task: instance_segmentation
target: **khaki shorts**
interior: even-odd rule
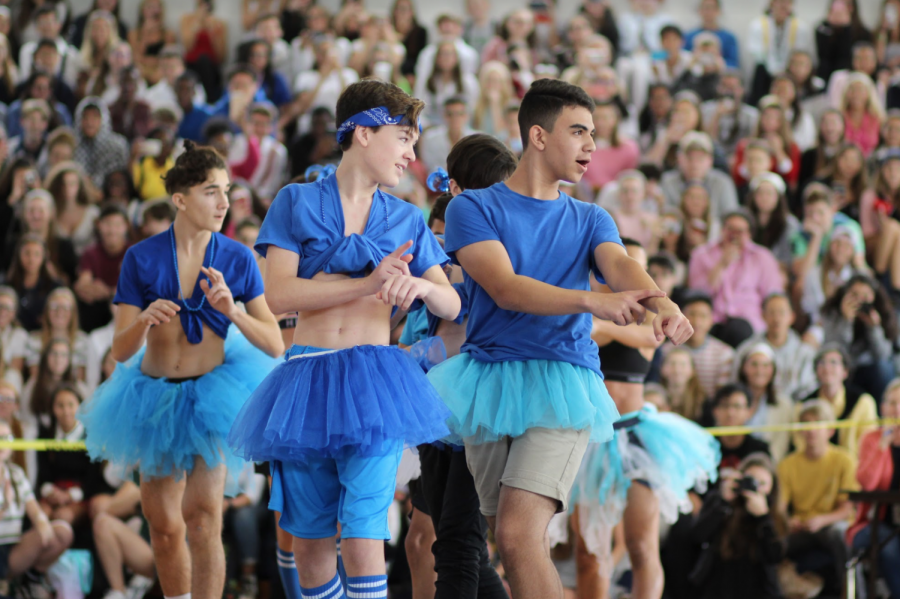
[[[558,513],[567,510],[569,493],[574,482],[590,437],[590,429],[583,430],[532,428],[519,437],[507,437],[495,442],[475,444],[465,440],[468,467],[473,476],[480,501],[482,514],[489,517],[497,515],[501,484],[520,489],[559,501]]]

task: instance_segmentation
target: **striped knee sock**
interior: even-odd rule
[[[348,577],[347,581],[346,594],[347,599],[387,599],[387,575],[377,575],[375,576]]]
[[[342,556],[341,549],[341,540],[339,537],[336,541],[337,557],[337,568],[338,574],[343,585],[346,590],[347,587],[347,576]]]
[[[344,589],[337,573],[334,578],[329,582],[319,587],[307,589],[300,587],[300,597],[303,599],[345,599]]]
[[[294,554],[291,552],[286,552],[278,548],[277,551],[277,561],[279,576],[287,599],[301,599],[301,590],[296,565],[294,559]]]

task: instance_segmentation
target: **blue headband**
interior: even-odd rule
[[[304,177],[307,182],[318,181],[319,179],[323,179],[335,173],[336,169],[335,165],[332,164],[322,165],[315,164],[307,168],[304,173]],[[311,178],[313,174],[315,174],[315,178]]]
[[[372,127],[390,125],[401,125],[405,119],[405,115],[391,116],[390,112],[387,108],[382,106],[366,110],[351,117],[341,124],[337,131],[336,135],[338,143],[342,143],[348,134],[352,132],[357,126]],[[421,123],[418,127],[421,133]]]
[[[450,185],[449,187],[450,180],[449,176],[445,169],[438,167],[429,176],[426,182],[429,189],[434,192],[448,193],[450,190]]]

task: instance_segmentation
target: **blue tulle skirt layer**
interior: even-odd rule
[[[289,350],[289,359],[276,368],[258,388],[240,412],[228,437],[228,443],[240,457],[254,461],[275,460],[302,461],[309,457],[340,457],[349,453],[374,456],[396,449],[396,441],[401,440],[409,447],[442,438],[449,432],[445,423],[449,412],[419,366],[407,352],[394,346],[361,346],[340,350],[332,350],[295,346]]]
[[[622,421],[637,422],[634,426],[618,429],[613,439],[606,443],[589,445],[572,491],[570,503],[581,508],[582,532],[589,550],[602,556],[613,527],[619,522],[625,509],[628,491],[632,484],[641,484],[650,488],[658,498],[661,518],[666,522],[674,524],[680,512],[689,512],[692,506],[687,493],[693,489],[703,492],[709,483],[716,480],[720,456],[719,443],[699,425],[676,414],[658,413],[652,405],[646,405],[642,410],[623,416]]]
[[[600,376],[594,371],[562,361],[538,360],[499,362],[480,362],[464,352],[436,366],[427,375],[452,413],[448,423],[453,435],[446,440],[454,443],[465,437],[467,442],[480,443],[495,441],[506,436],[517,437],[531,428],[571,429],[575,430],[592,429],[591,439],[600,442],[608,440],[613,436],[612,425],[620,416]]]
[[[94,460],[106,460],[118,465],[138,468],[143,476],[180,478],[193,470],[196,457],[202,458],[209,469],[225,463],[229,474],[226,489],[232,494],[237,490],[236,481],[244,462],[228,448],[225,439],[240,409],[256,387],[280,360],[271,358],[251,345],[247,339],[232,327],[226,341],[224,362],[208,373],[196,379],[176,383],[164,378],[152,378],[141,372],[144,349],[127,362],[118,365],[111,378],[97,389],[92,398],[80,407],[79,418],[86,428],[86,443],[89,454]]]

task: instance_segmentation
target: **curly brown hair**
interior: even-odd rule
[[[184,140],[185,150],[178,158],[173,166],[164,177],[166,191],[169,195],[176,193],[186,193],[189,189],[207,181],[210,171],[219,169],[227,171],[227,164],[221,154],[211,147],[205,146],[198,146],[190,140]]]

